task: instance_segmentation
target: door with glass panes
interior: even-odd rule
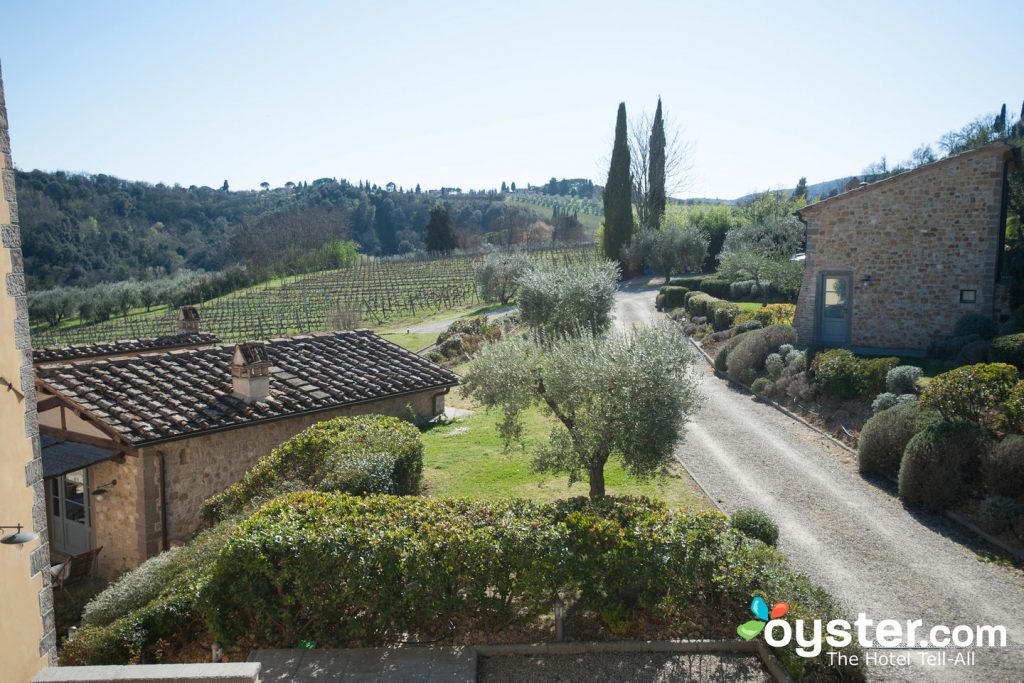
[[[48,480],[50,485],[49,498],[49,520],[52,542],[55,550],[67,555],[73,555],[88,551],[91,547],[91,536],[88,479],[87,469],[80,469]]]
[[[848,345],[850,341],[850,322],[851,308],[850,304],[851,284],[851,279],[850,275],[832,274],[822,274],[819,302],[819,340],[822,344],[839,346]]]

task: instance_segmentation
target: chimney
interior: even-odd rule
[[[246,342],[235,346],[231,363],[232,388],[234,396],[249,404],[265,400],[270,395],[270,363],[264,343],[259,342]]]
[[[184,335],[195,334],[199,332],[200,318],[198,311],[195,306],[188,305],[180,307],[178,319],[178,335]]]

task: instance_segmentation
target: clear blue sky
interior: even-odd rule
[[[217,186],[226,178],[235,189],[329,176],[432,187],[490,188],[506,181],[541,183],[551,176],[588,177],[603,184],[618,101],[626,101],[628,111],[652,110],[660,94],[668,115],[695,145],[693,183],[684,196],[734,197],[755,190],[792,185],[803,175],[812,183],[857,172],[884,154],[891,160],[906,159],[914,148],[1005,102],[1018,113],[1024,94],[1019,32],[1024,23],[1024,2],[638,2],[254,2],[46,2],[6,0],[0,8],[4,40],[0,45],[15,161],[19,167],[107,173],[131,179]]]

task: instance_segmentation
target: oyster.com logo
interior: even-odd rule
[[[762,632],[769,621],[784,616],[789,610],[788,604],[784,602],[776,602],[770,611],[766,602],[760,595],[753,599],[750,608],[751,612],[757,619],[750,620],[737,627],[737,634],[746,640],[751,640]]]

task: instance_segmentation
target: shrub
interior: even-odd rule
[[[674,286],[683,287],[693,291],[699,291],[701,281],[705,278],[702,276],[695,276],[697,277],[674,278],[669,281],[668,286]]]
[[[778,526],[768,514],[757,509],[745,508],[736,511],[731,518],[731,526],[747,537],[757,540],[774,547],[777,543],[779,532]]]
[[[899,495],[901,499],[932,511],[941,511],[951,507],[967,496],[977,473],[979,454],[986,446],[983,433],[978,427],[944,422],[926,426],[909,441],[904,452],[899,471]]]
[[[840,400],[847,400],[863,395],[877,394],[885,388],[887,374],[899,361],[894,358],[878,358],[864,359],[858,358],[850,351],[843,349],[830,349],[816,355],[812,367],[816,383],[828,394]]]
[[[716,298],[727,299],[730,295],[730,281],[716,278],[706,278],[701,280],[699,287],[700,291],[708,294]]]
[[[983,339],[979,339],[963,346],[957,354],[954,360],[954,364],[958,366],[963,365],[968,365],[986,362],[990,358],[991,342]]]
[[[996,333],[996,323],[989,317],[978,314],[967,314],[958,319],[954,327],[954,336],[959,337],[973,335],[977,335],[983,339],[992,339]]]
[[[1024,493],[1024,437],[1011,434],[981,455],[981,470],[983,482],[986,490],[993,494],[1007,496],[1018,496]]]
[[[751,382],[751,390],[754,395],[758,397],[763,397],[768,396],[770,384],[768,378],[760,377]]]
[[[793,366],[802,371],[807,369],[807,357],[806,353],[796,350],[790,350],[785,356],[785,362],[787,367]],[[783,345],[780,349],[784,347],[789,345]]]
[[[898,401],[897,395],[889,392],[878,394],[871,404],[872,413],[877,413],[897,405]]]
[[[662,298],[662,307],[670,310],[676,308],[684,306],[686,299],[686,295],[690,290],[685,287],[663,286],[660,290],[660,294]]]
[[[1020,513],[1020,507],[1014,499],[1006,496],[990,496],[983,499],[979,508],[980,521],[985,528],[994,533],[1000,533],[1011,527],[1015,519]]]
[[[1003,403],[1008,399],[1017,382],[1017,373],[1014,366],[998,363],[960,367],[942,374],[934,378],[923,391],[921,397],[922,404],[939,412],[946,421],[953,423],[973,423],[991,425],[1003,408]]]
[[[747,384],[754,380],[750,376],[751,371],[756,376],[764,367],[767,357],[778,349],[782,344],[795,342],[796,336],[795,332],[791,327],[777,326],[773,326],[749,332],[736,338],[740,340],[727,358],[727,366],[729,377],[734,380]]]
[[[700,292],[695,293],[691,292],[686,298],[686,310],[692,317],[709,316],[708,306],[719,300],[707,294]]]
[[[742,301],[751,296],[751,291],[755,284],[754,280],[744,280],[744,281],[731,282],[729,298],[733,301]]]
[[[794,346],[791,344],[784,344],[779,347],[778,354],[784,359],[794,350]]]
[[[721,373],[727,373],[727,361],[729,350],[729,346],[724,346],[718,350],[714,359],[714,366],[715,370]]]
[[[894,394],[907,394],[916,393],[917,380],[923,375],[922,369],[916,366],[904,365],[893,367],[886,375],[886,387],[888,391]]]
[[[201,515],[205,521],[214,522],[257,505],[285,492],[306,489],[344,492],[353,494],[384,493],[407,495],[418,493],[422,471],[423,449],[418,430],[408,422],[392,417],[371,415],[354,417],[338,417],[312,426],[285,442],[270,454],[261,458],[242,480],[204,503]]]
[[[736,324],[737,333],[748,332],[754,330],[761,329],[765,326],[760,321],[751,319]]]
[[[764,326],[775,325],[792,325],[795,314],[796,305],[792,304],[768,304],[756,310],[753,314],[755,319],[759,320]]]
[[[734,304],[723,302],[715,302],[713,306],[713,316],[714,326],[716,330],[723,330],[731,327],[734,321],[740,312],[739,307]]]
[[[858,436],[858,464],[860,472],[865,473],[871,472],[893,477],[897,477],[904,451],[908,443],[922,426],[923,418],[916,403],[907,405],[896,405],[882,410],[870,418],[863,426]]]
[[[116,581],[91,599],[85,608],[82,617],[82,624],[95,626],[108,624],[130,612],[143,607],[154,599],[180,571],[180,564],[175,561],[182,548],[175,548],[151,558],[136,568],[127,572]]]
[[[1004,420],[1002,426],[1011,431],[1018,432],[1024,431],[1024,381],[1018,381],[1010,391],[1008,396],[1003,403],[1002,408],[1004,415]]]
[[[776,379],[780,376],[785,366],[785,362],[782,356],[778,353],[770,353],[765,360],[765,369],[771,378]]]
[[[1024,369],[1024,333],[1000,336],[993,339],[990,351],[990,358],[993,362],[1010,364],[1019,369]]]

